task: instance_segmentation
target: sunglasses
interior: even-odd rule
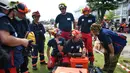
[[[65,10],[67,8],[60,8],[60,10]]]

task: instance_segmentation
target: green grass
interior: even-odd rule
[[[102,68],[103,68],[104,63],[104,59],[102,55],[97,53],[94,53],[95,57],[95,66]],[[129,73],[124,70],[119,66],[117,66],[114,72],[115,73]],[[120,56],[119,63],[123,64],[124,62],[123,61],[125,60],[130,61],[130,59],[125,58],[121,57]]]
[[[49,72],[46,65],[40,65],[39,61],[37,64],[38,70],[32,70],[31,59],[32,58],[29,58],[30,60],[28,68],[29,66],[29,72],[32,73],[48,73]]]
[[[46,65],[40,65],[39,61],[39,59],[37,64],[38,70],[34,71],[36,70],[32,70],[32,68],[31,61],[32,63],[31,58],[29,58],[29,63],[28,68],[29,66],[29,71],[32,73],[48,73],[49,72]],[[95,66],[102,68],[104,63],[104,59],[102,55],[97,53],[94,53],[95,57]],[[114,73],[127,73],[127,72],[118,66],[117,66]],[[119,62],[120,63],[124,65],[125,65],[124,62],[124,61],[128,61],[130,64],[130,59],[125,59],[127,58],[120,57]],[[47,44],[47,42],[49,38],[46,39],[45,48],[46,48],[48,47],[46,46]],[[45,54],[46,52],[46,50],[48,49],[45,49]],[[45,59],[47,62],[47,57]],[[130,68],[129,67],[129,69],[130,69]]]
[[[48,73],[49,72],[46,65],[40,65],[39,61],[37,65],[38,66],[38,70],[34,71],[36,70],[32,70],[31,62],[31,58],[28,59],[30,59],[29,64],[28,68],[29,66],[29,71],[32,73]],[[95,66],[102,68],[104,63],[104,59],[103,56],[97,53],[95,53]],[[126,71],[122,69],[118,66],[117,66],[114,73],[128,73]],[[119,62],[122,64],[124,60],[126,60],[130,61],[130,59],[125,59],[121,57],[120,58]],[[46,58],[46,60],[47,60],[47,59]]]

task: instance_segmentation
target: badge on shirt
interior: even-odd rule
[[[91,21],[93,20],[88,20],[89,23],[93,22]]]
[[[76,46],[76,49],[79,49],[80,47],[81,46]]]
[[[75,46],[71,46],[71,49],[75,48],[73,47]]]
[[[17,37],[18,37],[18,35],[15,31],[14,36]]]
[[[81,20],[84,21],[84,19]]]
[[[71,18],[67,18],[67,20],[71,20]]]
[[[63,42],[61,41],[57,42],[61,44]]]

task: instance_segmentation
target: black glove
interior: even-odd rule
[[[29,51],[31,51],[34,47],[38,47],[37,46],[36,44],[32,44],[33,40],[29,40],[29,43],[26,50]]]
[[[82,53],[73,53],[72,52],[71,57],[81,57],[82,55]]]
[[[93,53],[92,52],[88,52],[88,57],[92,57],[93,55]]]
[[[57,57],[61,58],[62,56],[62,55],[59,51],[57,54]]]

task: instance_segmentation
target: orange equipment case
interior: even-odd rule
[[[71,67],[75,68],[77,64],[79,64],[83,66],[81,67],[88,69],[88,61],[89,63],[88,57],[83,58],[79,57],[75,58],[71,58],[70,60],[71,64]]]
[[[88,73],[88,70],[83,68],[75,68],[63,67],[58,67],[54,73]]]

